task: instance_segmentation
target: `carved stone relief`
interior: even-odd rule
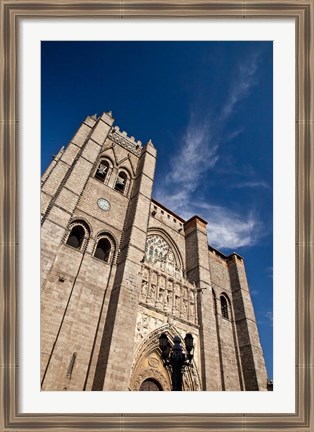
[[[196,287],[182,276],[182,271],[178,266],[178,260],[170,246],[165,239],[158,235],[152,235],[147,237],[146,246],[145,259],[142,265],[142,271],[141,292],[140,299],[142,303],[152,306],[167,314],[183,319],[197,325],[196,303],[195,300]]]
[[[181,290],[180,285],[176,284],[174,286],[174,311],[176,314],[180,314],[181,304]]]
[[[196,303],[195,299],[196,291],[193,285],[186,280],[178,282],[174,277],[169,280],[167,276],[156,272],[153,268],[145,267],[142,273],[141,288],[141,293],[140,298],[142,303],[146,303],[159,309],[165,313],[169,314],[169,313],[176,317],[179,317],[194,324],[196,323]]]
[[[190,294],[189,303],[189,319],[190,321],[194,321],[195,319],[195,293],[192,291],[190,291],[189,296]]]
[[[151,367],[155,368],[159,368],[158,367],[160,364],[160,360],[156,358],[152,357],[149,357],[148,359],[148,363]]]
[[[151,316],[143,312],[139,311],[138,313],[136,325],[135,344],[136,345],[148,334],[164,324],[164,321],[153,316]]]
[[[163,306],[164,302],[165,284],[165,278],[161,276],[159,277],[158,292],[158,302],[162,304]]]
[[[143,279],[142,282],[142,286],[141,295],[142,299],[146,299],[148,292],[148,281]]]

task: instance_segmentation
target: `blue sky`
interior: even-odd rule
[[[235,251],[244,257],[248,279],[269,377],[273,378],[273,330],[272,227],[273,136],[272,121],[272,59],[272,42],[42,42],[42,73],[41,77],[42,99],[42,172],[47,168],[53,154],[69,142],[85,117],[111,110],[117,126],[144,144],[151,139],[158,151],[153,197],[185,219],[197,214],[208,221],[208,242],[227,255]]]

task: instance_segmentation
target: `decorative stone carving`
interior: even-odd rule
[[[147,268],[144,267],[143,270],[142,275],[144,280],[148,281],[149,276],[149,272]]]
[[[138,391],[142,383],[147,379],[152,378],[156,379],[161,386],[164,391],[171,391],[170,383],[168,381],[165,377],[159,370],[152,368],[147,368],[143,370],[140,370],[136,378],[132,383],[131,381],[131,390],[136,391]]]
[[[173,291],[173,283],[172,281],[168,281],[167,286],[166,295],[165,306],[164,310],[169,311],[169,313],[172,309],[172,305]]]
[[[162,304],[164,303],[164,299],[165,285],[165,278],[161,276],[160,278],[159,276],[159,284],[158,297],[158,301]]]
[[[180,285],[176,284],[174,286],[174,308],[177,313],[180,313],[180,309],[181,295],[181,290]]]
[[[167,311],[171,311],[172,305],[172,291],[167,290],[166,295],[166,299],[165,308]]]
[[[146,280],[142,280],[142,284],[141,297],[144,299],[146,299],[147,295],[148,286],[148,282]]]
[[[148,316],[143,314],[142,319],[142,329],[141,329],[142,331],[141,336],[144,337],[144,333],[145,335],[148,331],[148,322],[149,318]]]
[[[119,131],[117,127],[116,128],[116,129],[111,130],[109,134],[109,138],[115,143],[119,144],[130,152],[139,157],[141,153],[142,147],[141,142],[139,141],[135,142],[135,141],[133,137],[129,138],[126,134],[127,133],[122,133]]]
[[[154,263],[157,261],[164,261],[167,255],[169,250],[169,246],[167,242],[161,237],[157,235],[152,235],[147,238],[146,243],[145,257],[147,262],[151,262]]]
[[[153,357],[149,357],[151,358],[148,358],[148,363],[151,367],[156,368],[158,367],[160,362],[159,361],[159,360]]]
[[[154,271],[151,276],[151,279],[149,292],[148,296],[150,300],[150,302],[154,304],[156,299],[157,287],[157,275]]]
[[[183,277],[183,272],[178,266],[176,255],[173,250],[164,238],[159,235],[155,234],[147,237],[145,255],[142,265],[142,269],[141,294],[140,298],[142,303],[146,303],[151,306],[160,310],[164,313],[171,314],[176,317],[179,317],[194,324],[197,323],[196,314],[196,306],[194,292],[196,290],[195,286]]]
[[[200,389],[200,381],[197,373],[195,369],[193,368],[191,368],[191,372],[193,379],[194,389],[195,391],[199,391]]]
[[[181,311],[183,318],[187,319],[187,312],[188,310],[187,299],[184,298],[182,304],[182,309]]]
[[[194,321],[195,317],[195,295],[193,291],[190,291],[189,300],[189,319],[190,321]]]
[[[138,314],[136,326],[136,331],[135,340],[136,344],[144,338],[144,337],[164,324],[163,320],[154,317],[142,312],[139,312]]]
[[[179,263],[176,262],[175,256],[171,248],[167,242],[161,236],[157,235],[152,235],[147,238],[146,244],[145,257],[146,262],[154,264],[155,266],[163,272],[178,277],[182,276],[182,271],[180,268]]]

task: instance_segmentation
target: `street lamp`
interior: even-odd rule
[[[174,337],[174,344],[171,350],[170,343],[166,334],[162,333],[159,338],[159,346],[161,350],[162,354],[162,359],[165,366],[171,371],[172,383],[172,391],[182,391],[182,377],[186,367],[193,367],[192,362],[193,356],[192,351],[194,347],[193,344],[193,337],[189,332],[185,338],[186,355],[182,350],[180,342],[180,338],[177,336]]]

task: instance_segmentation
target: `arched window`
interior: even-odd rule
[[[109,170],[109,162],[105,160],[101,160],[99,163],[98,167],[95,174],[95,178],[103,182],[104,182],[108,174]]]
[[[125,192],[127,181],[128,178],[126,173],[122,171],[121,170],[118,174],[115,186],[115,190],[116,190],[123,194]]]
[[[146,248],[145,253],[146,261],[155,263],[157,260],[164,261],[166,260],[168,254],[172,251],[168,243],[161,236],[157,235],[152,235],[147,237],[146,244]]]
[[[228,304],[226,298],[223,296],[220,297],[221,307],[221,313],[223,318],[228,319],[229,319]]]
[[[106,262],[109,262],[111,255],[112,249],[112,245],[108,238],[104,237],[106,238],[101,238],[97,243],[94,255],[97,258]]]
[[[85,232],[84,228],[80,225],[75,225],[71,230],[67,240],[66,244],[73,247],[77,249],[80,249],[84,240]]]

